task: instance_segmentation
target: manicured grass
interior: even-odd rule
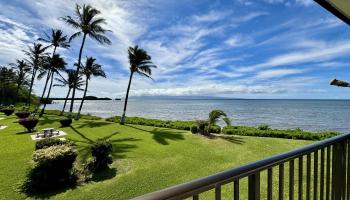
[[[53,127],[66,132],[69,138],[76,142],[79,155],[78,162],[86,161],[90,154],[88,145],[100,138],[108,138],[113,144],[114,151],[112,169],[97,177],[94,181],[75,188],[43,195],[42,197],[48,197],[55,199],[127,199],[150,192],[205,176],[293,149],[311,143],[310,141],[242,136],[225,136],[226,138],[209,139],[184,131],[155,127],[135,125],[128,125],[122,126],[111,122],[107,122],[103,119],[97,120],[89,120],[83,119],[78,122],[74,121],[72,127],[64,128],[59,128],[58,116],[48,115],[42,118],[37,128]],[[24,128],[18,125],[16,116],[12,116],[0,121],[9,127],[0,131],[0,199],[18,199],[33,198],[14,191],[16,187],[24,181],[26,171],[29,167],[35,142],[30,139],[30,133],[23,132]],[[232,193],[232,185],[223,188],[223,199],[227,199]],[[242,199],[246,199],[246,194],[242,184]],[[207,199],[212,197],[212,193],[208,193]]]

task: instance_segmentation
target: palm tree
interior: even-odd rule
[[[151,74],[152,72],[151,68],[156,68],[156,66],[151,62],[151,58],[146,51],[140,48],[139,49],[137,45],[134,47],[129,47],[128,51],[128,55],[130,67],[130,75],[126,95],[123,112],[121,119],[120,124],[124,124],[125,122],[125,117],[128,99],[129,93],[130,88],[133,75],[136,71],[136,73],[146,77],[151,78]]]
[[[56,51],[57,48],[60,47],[65,48],[69,48],[69,43],[68,39],[66,35],[64,35],[62,31],[57,29],[58,30],[52,29],[51,31],[51,35],[47,35],[49,34],[45,33],[45,38],[40,38],[37,40],[42,41],[50,44],[49,45],[48,47],[54,47],[51,58],[55,55]],[[51,75],[51,67],[52,66],[48,65],[46,70],[48,71],[45,84],[40,100],[41,103],[42,101],[46,91],[47,85],[50,79]],[[37,108],[38,109],[40,103]]]
[[[85,75],[85,87],[83,96],[78,112],[76,116],[76,120],[79,120],[80,115],[81,111],[86,95],[88,87],[88,83],[92,76],[97,77],[99,76],[102,77],[106,78],[106,75],[103,70],[101,65],[96,63],[95,64],[96,59],[92,57],[87,57],[85,65],[86,66],[82,66],[82,74]]]
[[[25,53],[29,58],[26,60],[32,71],[32,75],[31,79],[30,86],[27,103],[28,105],[29,107],[31,102],[31,97],[32,89],[37,72],[40,68],[42,63],[43,63],[43,59],[46,55],[45,52],[48,47],[44,47],[42,44],[38,43],[34,43],[32,48],[30,46],[28,51],[24,51]]]
[[[27,76],[31,69],[30,68],[24,60],[16,60],[16,63],[11,63],[12,69],[15,70],[16,74],[16,79],[15,81],[17,85],[16,88],[16,95],[13,104],[16,104],[18,98],[19,92],[20,87],[24,84],[26,83],[27,79],[28,76]]]
[[[47,102],[49,98],[53,82],[53,78],[56,73],[59,74],[59,71],[61,71],[65,70],[66,64],[67,64],[62,57],[58,54],[54,54],[49,60],[51,81],[47,96],[45,102],[44,100],[44,105],[39,116],[40,117],[43,115],[46,107]],[[47,73],[49,73],[48,71]]]
[[[64,21],[69,25],[78,30],[79,31],[75,33],[70,37],[70,41],[77,37],[82,35],[83,37],[79,53],[78,61],[77,65],[76,76],[78,76],[81,66],[81,59],[84,46],[87,35],[88,36],[93,39],[102,44],[111,44],[111,42],[104,34],[108,31],[102,27],[102,24],[105,24],[105,19],[96,17],[100,14],[100,11],[96,9],[89,5],[83,5],[82,7],[77,4],[75,12],[76,16],[75,18],[68,16],[61,18]],[[72,118],[73,104],[74,106],[75,91],[76,87],[73,87],[72,98],[69,113],[70,120]]]
[[[76,89],[82,91],[81,87],[83,86],[83,82],[82,77],[80,74],[77,78],[76,73],[76,71],[71,69],[65,71],[67,75],[67,78],[62,77],[56,78],[54,79],[60,83],[61,84],[55,84],[52,86],[57,87],[55,86],[63,87],[68,86],[68,91],[67,95],[65,99],[64,105],[60,114],[62,116],[64,112],[66,105],[68,99],[72,88],[76,85]]]
[[[213,110],[209,113],[208,126],[208,130],[210,130],[210,127],[214,125],[216,125],[216,123],[217,123],[219,119],[223,118],[223,120],[227,123],[229,123],[229,119],[227,117],[226,113],[221,110]]]
[[[4,66],[0,66],[0,85],[2,94],[1,95],[1,100],[0,105],[3,105],[5,102],[5,91],[9,89],[9,86],[13,83],[13,79],[14,81],[16,75],[12,68],[10,69]]]

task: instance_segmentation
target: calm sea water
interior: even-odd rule
[[[335,130],[345,133],[350,132],[350,100],[181,100],[177,99],[167,100],[163,99],[159,100],[147,99],[131,99],[128,104],[127,112],[127,116],[137,116],[149,118],[176,120],[186,120],[203,119],[207,118],[209,112],[214,109],[220,109],[226,112],[235,125],[248,125],[255,126],[262,123],[268,124],[274,128],[300,128],[304,130],[315,131]],[[104,117],[108,117],[116,115],[121,115],[123,106],[123,101],[86,101],[83,108],[83,113]],[[52,104],[48,105],[48,109],[61,109],[64,101],[57,101]],[[79,100],[75,105],[75,110],[78,110]]]

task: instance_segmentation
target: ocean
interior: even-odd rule
[[[214,109],[220,109],[227,113],[228,117],[232,120],[232,125],[241,125],[256,126],[263,123],[267,124],[274,128],[292,129],[299,128],[309,131],[338,131],[344,133],[350,133],[350,100],[258,100],[236,99],[212,99],[208,100],[178,99],[130,99],[128,103],[127,112],[127,116],[136,116],[148,118],[175,120],[189,120],[206,119],[210,111]],[[82,113],[94,115],[102,117],[108,117],[117,115],[121,115],[124,103],[124,101],[85,101]],[[63,105],[63,101],[54,101],[53,104],[48,105],[46,109],[61,109]],[[76,101],[74,108],[76,112],[79,105],[80,101]],[[67,105],[67,111],[70,102]]]

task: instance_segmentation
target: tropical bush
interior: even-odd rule
[[[183,130],[190,130],[192,126],[194,123],[194,121],[172,121],[168,120],[150,119],[138,117],[126,117],[125,122],[127,124],[131,124],[142,125],[160,127],[169,128]],[[116,116],[105,119],[107,120],[107,121],[119,123],[120,122],[120,118],[119,116]]]
[[[221,127],[217,125],[213,125],[209,127],[208,128],[209,133],[214,133],[218,134],[221,133]]]
[[[258,129],[261,130],[269,130],[270,128],[268,124],[260,124],[259,126],[258,124]]]
[[[38,117],[30,116],[26,118],[19,119],[18,123],[20,124],[27,129],[28,132],[32,132],[35,128],[39,121]]]
[[[1,113],[2,112],[7,116],[9,116],[13,114],[14,112],[15,111],[13,106],[7,106],[9,107],[5,107],[1,109]]]
[[[35,150],[44,149],[52,146],[63,145],[69,143],[65,140],[61,140],[57,138],[46,138],[48,139],[38,140],[35,145]]]
[[[60,121],[62,127],[67,127],[71,125],[72,121],[72,119],[68,118],[62,118]]]
[[[21,110],[15,113],[16,116],[21,119],[24,118],[25,118],[29,117],[31,113],[29,112],[29,108],[25,106],[23,106]]]
[[[192,132],[190,133],[197,134],[198,132],[198,126],[195,124],[194,123],[191,127],[190,131]]]
[[[58,189],[62,187],[73,186],[76,182],[77,178],[73,172],[73,163],[75,162],[77,155],[71,146],[67,145],[59,145],[37,150],[36,150],[33,155],[34,166],[28,173],[25,181],[21,188],[23,192],[32,193],[41,193],[53,189]]]
[[[293,129],[283,130],[272,129],[262,130],[254,127],[236,126],[227,126],[223,128],[222,132],[225,134],[229,134],[247,136],[267,137],[282,138],[294,139],[309,140],[322,140],[328,138],[333,137],[339,134],[340,133],[332,132],[323,132],[317,133],[307,132],[300,129],[296,129],[292,130]]]
[[[97,140],[96,142],[91,145],[91,153],[93,157],[93,161],[92,159],[87,165],[88,169],[92,172],[97,172],[104,169],[108,168],[108,165],[112,163],[113,162],[111,154],[112,150],[112,144],[107,140]]]

